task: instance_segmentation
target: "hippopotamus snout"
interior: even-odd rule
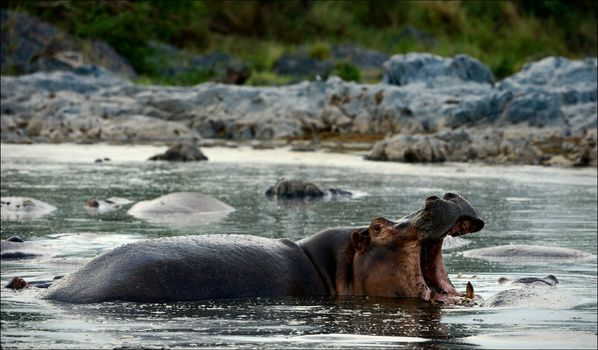
[[[480,231],[484,226],[484,221],[480,218],[471,204],[463,197],[454,193],[448,192],[441,198],[434,196],[426,198],[423,208],[405,217],[419,230],[419,238],[422,240],[437,240],[442,238],[448,234],[452,236],[459,236],[463,234]]]

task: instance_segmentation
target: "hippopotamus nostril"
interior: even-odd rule
[[[439,200],[439,197],[435,196],[431,196],[427,198],[426,197],[426,202],[429,202]]]
[[[91,199],[86,202],[86,206],[94,208],[98,208],[99,207],[99,203],[98,201],[94,199]]]
[[[446,194],[445,192],[444,199],[447,200],[452,199],[458,196],[454,193],[448,192]]]

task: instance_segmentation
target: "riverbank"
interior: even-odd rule
[[[248,87],[211,83],[200,84],[193,87],[139,86],[96,66],[84,66],[69,70],[1,78],[2,95],[1,136],[3,143],[92,143],[103,142],[127,144],[193,142],[206,146],[213,144],[251,143],[258,147],[296,146],[298,150],[328,149],[339,151],[367,151],[366,159],[407,162],[473,161],[495,164],[522,164],[572,166],[596,166],[596,80],[597,58],[579,60],[551,57],[526,65],[521,72],[496,83],[488,68],[473,58],[463,55],[448,58],[426,54],[395,55],[385,63],[384,84],[359,84],[332,77],[325,81],[305,81],[298,84],[274,87]]]
[[[273,148],[262,148],[246,144],[233,143],[232,145],[212,145],[202,150],[214,166],[267,166],[282,165],[295,168],[299,174],[305,169],[313,169],[331,167],[368,174],[383,174],[389,176],[420,176],[424,168],[427,178],[447,178],[456,177],[468,179],[490,178],[514,181],[521,183],[570,184],[589,185],[597,177],[596,168],[589,167],[572,169],[552,167],[474,164],[458,162],[423,164],[391,162],[371,162],[363,158],[363,152],[330,152],[322,149],[311,152],[294,151],[290,146],[281,146]],[[167,147],[156,145],[118,145],[102,143],[86,144],[63,143],[57,144],[4,144],[0,145],[1,158],[7,161],[3,165],[3,169],[8,171],[17,170],[23,164],[47,163],[64,164],[89,164],[89,169],[99,173],[137,165],[153,164],[160,169],[167,165],[146,161],[149,157],[165,151]],[[201,162],[195,166],[191,163],[183,163],[168,168],[174,169],[207,167],[207,163]],[[96,163],[97,158],[105,161]]]

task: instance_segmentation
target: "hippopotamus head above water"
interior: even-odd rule
[[[459,195],[448,193],[442,198],[428,197],[423,208],[396,221],[380,217],[376,218],[366,227],[345,227],[328,229],[297,242],[245,235],[205,235],[161,238],[134,242],[107,252],[93,259],[73,273],[53,284],[43,296],[48,299],[78,303],[99,302],[113,300],[144,302],[192,301],[208,299],[321,295],[339,296],[348,295],[363,295],[389,297],[412,297],[426,300],[453,303],[467,296],[458,293],[449,280],[442,258],[442,240],[448,235],[456,236],[480,230],[484,224],[470,204]]]
[[[457,236],[481,230],[485,224],[468,201],[455,193],[446,193],[442,199],[435,196],[426,198],[423,208],[396,221],[380,217],[374,219],[368,228],[354,231],[351,238],[352,244],[356,251],[353,261],[353,281],[352,294],[387,296],[418,297],[427,300],[448,301],[447,298],[460,296],[449,280],[442,257],[442,242],[447,235]]]

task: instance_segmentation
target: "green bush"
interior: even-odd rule
[[[253,72],[250,77],[246,84],[253,86],[275,86],[284,85],[288,84],[292,82],[292,77],[285,76],[276,74],[277,73],[266,71],[261,71],[257,72]]]
[[[596,55],[598,40],[596,35],[598,2],[593,0],[443,1],[305,1],[299,0],[277,1],[219,1],[119,0],[111,1],[9,0],[1,3],[2,7],[28,12],[58,26],[77,37],[104,40],[130,61],[137,72],[150,77],[157,77],[159,69],[148,63],[147,57],[153,55],[146,42],[153,41],[164,42],[197,54],[220,51],[229,53],[248,63],[254,71],[263,72],[271,69],[274,61],[283,53],[307,46],[311,57],[321,59],[329,59],[332,45],[349,43],[393,54],[415,51],[425,51],[441,55],[468,54],[487,64],[499,79],[513,73],[526,62],[550,55],[560,55],[575,58]],[[400,36],[403,28],[414,28],[428,34],[434,40],[425,42],[416,36]]]
[[[338,76],[342,79],[346,81],[350,81],[361,82],[361,74],[359,69],[354,65],[348,62],[342,61],[335,64],[332,74]]]
[[[136,82],[140,84],[147,85],[160,85],[183,86],[192,86],[206,82],[212,80],[214,76],[213,72],[207,71],[202,71],[196,70],[192,71],[183,73],[179,73],[172,76],[154,75],[142,75],[137,78]]]
[[[321,42],[319,42],[314,44],[311,48],[309,56],[312,58],[322,60],[326,60],[331,58],[332,54],[330,46],[330,44]]]

